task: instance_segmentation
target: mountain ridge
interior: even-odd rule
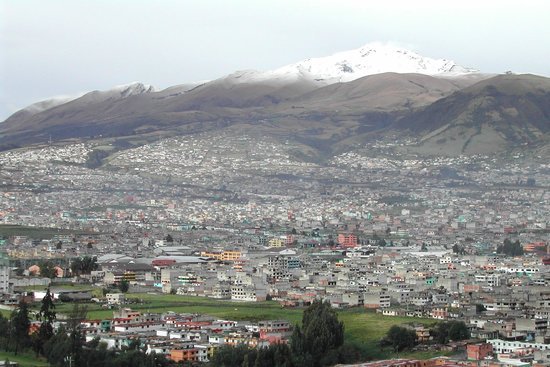
[[[304,91],[312,90],[316,87],[337,83],[352,81],[370,75],[388,72],[407,73],[422,73],[428,75],[439,75],[458,76],[477,73],[477,70],[463,67],[450,60],[424,57],[413,51],[385,43],[373,42],[356,49],[340,52],[324,57],[310,58],[291,64],[267,71],[245,70],[237,71],[214,80],[190,84],[197,88],[210,84],[239,84],[256,83],[274,85],[299,83],[312,84],[308,87],[303,87]],[[116,86],[103,91],[94,91],[83,93],[73,97],[64,97],[63,100],[56,97],[35,103],[20,110],[25,110],[37,104],[50,105],[50,108],[41,109],[40,112],[91,94],[97,95],[119,93],[125,96],[152,92],[156,91],[154,87],[140,82],[133,82],[127,84]],[[166,91],[175,87],[169,87],[159,92]],[[52,102],[59,99],[58,105]]]
[[[178,85],[158,91],[151,86],[136,82],[103,91],[93,91],[65,103],[48,105],[31,113],[16,113],[0,124],[0,147],[7,149],[16,146],[63,139],[92,139],[99,136],[118,137],[157,134],[188,134],[214,129],[222,129],[235,124],[247,124],[258,131],[285,139],[295,139],[330,153],[331,149],[344,149],[348,145],[375,136],[382,138],[384,132],[405,135],[436,147],[435,152],[445,151],[445,143],[452,144],[460,138],[442,134],[446,131],[470,137],[459,144],[460,148],[446,149],[459,154],[475,151],[481,125],[499,142],[493,146],[498,151],[508,143],[514,145],[537,142],[548,134],[546,102],[547,78],[537,76],[495,75],[477,73],[473,69],[461,67],[448,60],[423,58],[412,51],[386,46],[373,50],[369,45],[361,48],[321,58],[309,59],[267,72],[239,71],[211,81]],[[423,70],[427,74],[388,72],[371,74],[380,65],[367,63],[358,68],[355,59],[372,58],[373,54],[394,61],[386,63],[388,68]],[[492,114],[506,121],[498,126],[483,119]],[[512,109],[528,122],[501,117],[511,113]],[[469,120],[471,131],[455,127],[464,125],[465,113]],[[404,57],[408,61],[401,67],[396,67]],[[351,71],[342,69],[344,64],[353,67]]]

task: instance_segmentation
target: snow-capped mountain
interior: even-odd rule
[[[40,101],[30,105],[16,112],[11,118],[29,117],[42,112],[62,105],[73,101],[80,100],[87,103],[94,102],[99,102],[109,100],[126,98],[130,96],[148,93],[155,92],[155,88],[153,86],[137,82],[134,82],[122,85],[119,85],[107,90],[82,93],[70,96],[59,96]]]
[[[424,106],[459,89],[488,77],[448,60],[427,58],[409,50],[388,44],[373,43],[354,50],[337,53],[331,56],[309,59],[268,71],[241,71],[207,82],[183,84],[158,91],[154,87],[138,82],[117,86],[107,90],[90,92],[73,99],[44,101],[17,112],[0,124],[0,145],[12,146],[19,142],[40,141],[45,138],[62,139],[80,136],[119,135],[135,134],[162,129],[168,126],[187,126],[186,129],[204,129],[211,125],[227,124],[232,118],[241,121],[260,120],[278,115],[284,116],[285,121],[306,119],[303,126],[323,121],[323,114],[341,113],[347,120],[351,116],[363,116],[360,121],[366,121],[363,114],[372,112],[375,119],[369,126],[380,126],[380,112],[402,111]],[[386,124],[397,115],[382,119]]]
[[[69,102],[82,96],[84,94],[82,93],[74,96],[61,96],[55,97],[37,102],[26,107],[19,111],[21,112],[25,112],[32,115],[49,109],[63,104]]]
[[[388,72],[403,73],[416,73],[435,76],[461,76],[469,74],[475,74],[477,70],[460,66],[453,61],[444,59],[435,59],[424,57],[413,51],[385,43],[368,43],[361,48],[337,53],[330,56],[308,59],[272,70],[266,71],[245,70],[236,72],[212,81],[203,81],[199,83],[190,83],[170,88],[157,92],[153,86],[137,82],[116,86],[110,89],[101,91],[94,91],[76,96],[50,99],[33,104],[15,113],[11,118],[29,117],[69,102],[97,103],[105,101],[124,99],[131,96],[156,92],[158,98],[181,95],[200,85],[204,87],[198,92],[212,94],[212,88],[222,88],[221,93],[225,90],[231,90],[236,85],[248,85],[253,84],[266,86],[271,89],[273,100],[279,100],[296,96],[316,89],[320,87],[340,82],[349,82],[366,76]],[[252,96],[260,91],[251,91]]]
[[[234,73],[223,79],[229,79],[235,83],[266,82],[283,83],[302,79],[311,81],[319,85],[327,85],[339,82],[349,82],[368,75],[378,74],[387,72],[406,73],[416,73],[437,76],[458,76],[479,72],[477,70],[460,66],[451,60],[443,59],[434,59],[422,56],[415,52],[404,48],[382,43],[370,43],[360,48],[337,53],[327,57],[311,58],[273,70],[264,72],[250,71],[242,71]]]
[[[132,83],[116,86],[111,89],[114,93],[115,91],[120,93],[120,95],[126,97],[126,96],[155,92],[154,86],[148,84],[144,84],[139,82],[132,82]]]
[[[151,85],[145,84],[138,82],[132,82],[132,83],[121,85],[116,86],[110,89],[102,91],[95,91],[85,94],[82,98],[96,101],[100,100],[115,99],[120,99],[125,98],[136,95],[155,92],[155,88]]]
[[[87,111],[90,106],[123,100],[133,96],[156,92],[153,86],[137,82],[127,84],[119,85],[107,90],[99,91],[94,91],[71,96],[67,96],[55,97],[38,102],[28,106],[16,112],[1,124],[6,125],[12,124],[15,126],[19,125],[23,126],[25,122],[42,115],[55,111],[61,115],[67,111],[71,111],[76,114],[82,111]]]

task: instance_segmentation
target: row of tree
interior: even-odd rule
[[[316,300],[304,311],[301,325],[294,328],[290,344],[276,344],[263,348],[250,348],[244,345],[234,347],[230,346],[224,346],[215,353],[211,362],[211,366],[234,367],[262,366],[275,367],[305,367],[330,366],[340,363],[350,363],[356,361],[360,354],[355,348],[344,344],[344,325],[338,318],[336,313],[329,303]]]
[[[470,333],[466,324],[462,321],[456,321],[446,321],[435,324],[430,330],[430,334],[433,339],[433,342],[440,344],[445,344],[451,341],[458,341],[470,338]],[[390,328],[385,336],[380,342],[380,347],[391,347],[394,352],[400,352],[404,350],[410,349],[417,345],[418,342],[416,332],[413,328],[394,325]]]
[[[29,334],[29,331],[31,324],[28,305],[24,302],[20,302],[18,308],[13,311],[9,319],[6,318],[0,313],[0,346],[7,352],[13,352],[16,356],[21,350],[25,350],[31,347],[31,338]]]
[[[32,315],[27,303],[21,300],[17,307],[12,313],[8,320],[0,314],[0,344],[7,352],[12,352],[16,355],[21,351],[31,348],[35,352],[36,356],[45,355],[45,348],[54,335],[54,323],[56,319],[55,305],[53,301],[53,295],[48,288],[41,302],[39,311]],[[31,319],[34,317],[38,322],[38,328],[31,328]],[[75,329],[84,317],[84,315],[72,324]],[[77,304],[76,309],[80,308]]]
[[[83,256],[84,257],[79,257],[71,259],[71,264],[70,266],[72,274],[79,276],[83,274],[89,274],[93,271],[98,269],[97,257]]]
[[[141,345],[138,338],[128,346],[119,351],[108,349],[106,344],[99,341],[99,338],[94,339],[89,342],[85,342],[85,338],[78,327],[67,329],[61,326],[58,330],[44,346],[44,356],[51,365],[60,367],[69,365],[87,367],[160,367],[176,365],[161,355],[154,353],[147,354],[141,349]]]
[[[97,257],[86,256],[82,257],[78,257],[71,259],[70,266],[71,273],[74,275],[79,276],[83,274],[89,274],[93,271],[98,269]],[[38,263],[38,267],[40,268],[40,276],[45,277],[52,279],[58,276],[58,272],[56,264],[50,260],[46,260]]]
[[[514,242],[513,243],[510,239],[506,238],[503,243],[502,245],[498,246],[497,251],[498,254],[503,254],[514,257],[524,255],[524,250],[518,239]]]
[[[56,319],[55,306],[49,288],[41,303],[40,309],[35,315],[40,324],[37,330],[31,330],[31,314],[27,303],[21,301],[8,320],[0,314],[0,345],[5,351],[14,353],[16,355],[23,351],[33,350],[37,357],[42,356],[53,366],[68,366],[66,365],[93,367],[161,367],[175,365],[163,356],[154,353],[146,354],[141,348],[140,341],[136,340],[121,351],[107,349],[107,345],[96,339],[86,343],[84,336],[80,329],[80,322],[86,318],[86,309],[77,304],[69,314],[66,326],[62,326],[54,333],[53,324]]]

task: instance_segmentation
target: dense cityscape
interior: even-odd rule
[[[221,135],[169,138],[112,154],[101,168],[90,167],[90,160],[98,150],[109,149],[110,140],[19,149],[0,153],[0,222],[3,228],[1,286],[6,316],[23,300],[41,303],[46,287],[57,304],[77,302],[99,310],[101,318],[80,317],[78,324],[86,343],[97,341],[110,350],[124,349],[138,339],[145,355],[161,355],[174,362],[220,363],[221,347],[245,345],[256,350],[290,342],[297,314],[290,319],[253,317],[220,318],[206,312],[186,311],[177,300],[201,299],[233,304],[235,309],[254,302],[300,312],[321,299],[346,318],[345,312],[362,312],[364,317],[389,318],[415,332],[412,345],[402,347],[412,358],[376,362],[376,366],[425,366],[427,362],[415,357],[424,347],[436,351],[429,363],[462,366],[484,363],[488,366],[546,365],[550,357],[548,326],[550,304],[548,252],[549,166],[541,157],[521,154],[425,158],[402,154],[403,144],[389,141],[357,148],[320,164],[296,159],[298,145],[229,132]],[[441,336],[425,321],[463,322],[467,330],[465,343]],[[149,310],[152,300],[164,298],[176,308],[159,312]],[[337,359],[333,362],[365,361],[373,358],[372,350]],[[65,323],[59,310],[55,328]]]
[[[253,0],[120,1],[0,0],[0,367],[550,367],[550,63],[548,1],[461,1]]]

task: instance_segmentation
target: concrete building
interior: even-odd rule
[[[9,277],[10,275],[9,260],[6,254],[2,252],[0,252],[0,293],[8,293],[9,291]]]
[[[492,345],[488,343],[480,343],[478,344],[471,344],[467,346],[467,358],[470,360],[483,360],[485,359],[492,354],[493,350]]]
[[[125,301],[125,295],[122,293],[109,293],[107,294],[106,295],[107,303],[111,305],[119,305],[124,303]]]
[[[550,344],[524,342],[518,341],[510,341],[499,339],[492,339],[487,341],[487,343],[491,344],[492,348],[495,353],[511,353],[519,349],[525,349],[529,348],[537,350],[550,350]]]

